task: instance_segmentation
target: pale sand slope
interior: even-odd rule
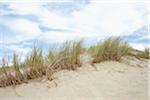
[[[130,66],[124,63],[114,62],[113,61],[100,63],[101,64],[95,64],[96,69],[87,63],[89,61],[88,60],[83,63],[83,67],[80,68],[76,71],[69,71],[65,70],[59,72],[54,75],[56,78],[54,81],[50,82],[46,81],[38,82],[29,82],[29,84],[23,84],[16,87],[15,89],[10,87],[4,88],[0,88],[0,100],[148,100],[148,68],[147,64],[138,66],[139,65],[133,66],[135,65]],[[137,61],[138,62],[134,64],[141,64],[141,63]]]

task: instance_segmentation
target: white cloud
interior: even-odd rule
[[[37,23],[29,21],[30,20],[20,19],[16,19],[18,20],[9,21],[9,23],[11,26],[9,28],[19,33],[19,34],[22,33],[26,33],[23,35],[28,36],[29,36],[29,32],[31,37],[32,35],[35,36],[36,36],[41,32],[39,28]]]
[[[94,2],[107,3],[119,3],[117,2],[122,3],[129,3],[142,2],[148,2],[148,0],[91,0]]]
[[[8,0],[1,0],[1,2],[71,2],[71,0],[10,0],[12,1]],[[110,2],[112,3],[115,2],[148,2],[148,0],[92,0],[94,1],[98,2],[96,1],[101,2],[108,2],[106,3]]]
[[[61,43],[66,41],[67,40],[73,40],[84,39],[88,38],[97,37],[97,34],[85,34],[87,35],[78,33],[70,32],[45,32],[43,35],[42,33],[40,37],[39,35],[39,39],[45,42],[50,43]]]
[[[13,13],[15,13],[21,15],[23,15],[30,14],[28,15],[33,14],[34,15],[43,13],[43,11],[42,13],[43,9],[42,5],[46,3],[38,2],[13,2],[9,3],[9,8],[14,11],[10,11]]]
[[[56,12],[52,11],[50,11],[43,5],[48,3],[44,2],[35,2],[37,3],[33,2],[29,3],[30,2],[21,3],[23,2],[14,2],[9,4],[10,6],[8,7],[14,11],[10,11],[10,13],[13,13],[19,15],[33,15],[37,17],[40,22],[38,23],[41,24],[44,26],[51,28],[59,28],[64,29],[62,28],[68,29],[70,25],[70,20],[71,20],[70,18],[63,15],[55,11]]]
[[[56,0],[10,0],[12,1],[8,0],[1,0],[0,2],[14,2],[12,3],[17,2],[22,3],[29,2],[27,3],[38,2],[47,2],[45,1],[50,2],[54,2]],[[65,0],[63,0],[63,1],[64,1]],[[68,0],[66,0],[66,1],[67,1]]]
[[[14,52],[16,52],[18,54],[26,54],[32,49],[28,47],[23,47],[16,45],[10,45],[8,46],[3,46],[6,48],[13,51]]]
[[[146,12],[139,12],[136,8],[136,4],[126,3],[101,3],[94,1],[96,2],[94,2],[87,6],[82,10],[78,12],[74,12],[73,14],[76,24],[76,30],[77,30],[81,33],[96,33],[100,35],[101,36],[109,36],[113,35],[117,36],[120,35],[120,36],[132,34],[133,32],[141,27],[145,24],[143,14]],[[144,6],[144,3],[143,5],[140,6]]]
[[[146,44],[134,43],[130,43],[131,46],[135,49],[143,51],[145,48],[150,48],[150,44]]]
[[[72,12],[72,16],[60,15],[59,13],[55,12],[50,12],[46,10],[41,14],[41,24],[44,26],[51,28],[51,27],[55,28],[59,28],[71,30],[72,31],[68,37],[68,33],[64,32],[55,32],[55,37],[58,37],[57,40],[55,38],[55,41],[57,41],[67,40],[71,38],[77,37],[77,38],[81,37],[85,37],[86,39],[86,36],[91,37],[96,36],[104,38],[105,37],[114,35],[115,36],[121,36],[133,34],[133,32],[145,25],[144,15],[147,11],[147,9],[143,6],[145,5],[144,3],[140,3],[140,5],[137,3],[100,3],[95,1],[90,4],[86,6],[82,9],[80,11],[76,11]],[[143,11],[140,11],[136,8],[139,7],[143,7]],[[49,35],[53,36],[52,34],[48,34],[49,37],[49,39],[46,40],[52,41]],[[48,38],[48,37],[44,36],[42,36],[47,38]]]
[[[41,29],[40,31],[38,23],[33,22],[26,19],[21,19],[17,18],[19,19],[4,19],[4,21],[0,21],[6,26],[13,32],[8,34],[14,34],[13,36],[11,35],[11,37],[7,36],[6,37],[4,33],[4,39],[5,41],[3,42],[8,43],[16,43],[20,41],[24,41],[28,40],[33,39],[41,34]]]
[[[145,25],[144,14],[147,13],[147,9],[145,5],[145,3],[139,3],[132,1],[135,3],[129,3],[127,2],[123,3],[116,1],[118,2],[113,2],[109,1],[105,2],[102,0],[92,0],[94,1],[84,7],[80,10],[75,11],[70,15],[64,15],[59,13],[55,11],[50,11],[42,5],[47,2],[26,2],[24,3],[20,2],[10,3],[9,9],[10,8],[12,9],[11,13],[22,15],[33,15],[37,17],[38,17],[40,22],[33,22],[29,20],[25,19],[18,19],[12,20],[7,24],[12,30],[16,31],[16,35],[18,37],[14,39],[17,41],[18,40],[28,40],[37,37],[44,41],[48,41],[49,42],[53,41],[60,42],[67,40],[79,38],[99,37],[103,38],[105,37],[114,35],[115,36],[122,36],[131,34],[136,30]],[[52,28],[69,30],[72,32],[43,32],[39,29],[38,25],[41,25],[50,28]],[[140,10],[138,9],[142,9],[142,11]],[[107,3],[110,2],[112,3]]]
[[[42,25],[50,28],[54,28],[67,29],[71,29],[70,24],[71,19],[67,17],[63,17],[65,16],[59,14],[52,11],[51,12],[45,9],[43,13],[41,14],[40,15],[40,20]]]
[[[16,53],[19,57],[20,61],[24,61],[26,57],[29,53],[31,50],[32,49],[28,47],[24,47],[16,45],[5,45],[2,47],[13,52],[14,53]],[[13,55],[8,55],[11,56]],[[7,57],[7,56],[6,55],[6,57]]]
[[[136,40],[138,41],[143,40],[150,40],[150,35],[146,35],[142,36],[138,39]],[[146,41],[148,42],[150,41]]]

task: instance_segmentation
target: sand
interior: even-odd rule
[[[129,58],[125,58],[122,62],[109,61],[93,65],[96,67],[91,66],[90,63],[90,57],[87,55],[81,58],[83,65],[83,66],[76,71],[71,71],[65,70],[58,72],[54,74],[54,80],[50,82],[43,78],[43,80],[34,80],[32,81],[27,84],[23,84],[15,87],[0,88],[0,100],[148,100],[148,73],[150,73],[150,71],[148,67],[148,63],[145,61],[141,61],[133,59],[131,59],[128,63]]]

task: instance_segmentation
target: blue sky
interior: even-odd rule
[[[67,40],[77,40],[81,38],[85,40],[85,45],[88,46],[102,40],[107,37],[112,36],[120,36],[125,38],[125,40],[129,41],[132,46],[137,49],[141,50],[145,47],[150,45],[148,41],[150,37],[148,33],[150,25],[149,26],[150,19],[149,21],[150,15],[150,9],[148,8],[149,4],[147,0],[129,0],[131,1],[125,0],[89,0],[47,0],[47,3],[43,0],[39,0],[35,2],[34,0],[12,0],[12,2],[5,2],[9,0],[2,0],[0,3],[0,58],[4,56],[9,56],[15,51],[20,54],[24,57],[28,53],[35,42],[38,42],[43,48],[47,48],[50,44],[61,43]]]

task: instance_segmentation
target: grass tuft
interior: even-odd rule
[[[118,61],[122,58],[121,57],[128,54],[129,46],[126,42],[125,42],[119,37],[115,38],[117,37],[111,37],[105,40],[101,43],[99,43],[95,46],[91,47],[91,52],[94,59],[93,58],[93,63],[96,63],[107,60],[113,60]]]
[[[64,69],[71,70],[75,70],[79,67],[81,66],[80,58],[80,54],[82,54],[85,49],[82,45],[83,41],[67,41],[60,47],[54,50],[55,49],[49,49],[47,56],[43,56],[43,52],[41,48],[38,48],[34,46],[29,56],[27,56],[25,62],[21,63],[18,61],[20,61],[17,54],[15,53],[14,52],[12,66],[8,66],[8,63],[6,59],[2,59],[2,62],[0,70],[0,87],[4,87],[12,85],[14,86],[18,84],[25,83],[32,79],[39,78],[46,76],[48,80],[52,80],[52,74],[56,72]],[[122,56],[129,55],[137,57],[149,59],[150,58],[149,53],[149,49],[145,49],[145,51],[143,52],[138,52],[138,54],[134,53],[133,49],[129,47],[128,43],[124,41],[119,37],[112,37],[108,38],[102,42],[97,44],[97,45],[91,47],[89,50],[93,58],[93,63],[97,63],[108,60],[113,60],[118,61],[120,60]]]
[[[14,52],[13,59],[13,66],[12,64],[11,68],[6,67],[8,66],[6,60],[4,59],[2,59],[2,69],[3,73],[0,77],[0,87],[4,87],[12,85],[14,86],[18,84],[20,84],[24,82],[25,82],[25,80],[23,76],[23,75],[20,70],[20,66],[18,57]]]
[[[80,59],[79,61],[79,56],[81,52],[82,48],[82,41],[79,41],[75,42],[65,42],[62,47],[60,47],[57,53],[55,53],[49,52],[49,58],[51,59],[53,58],[51,65],[48,67],[53,67],[53,69],[57,69],[59,70],[63,69],[74,70],[78,67],[81,66]]]
[[[139,52],[136,56],[138,58],[150,59],[150,48],[145,48],[144,51]]]
[[[31,52],[31,53],[27,58],[25,61],[25,64],[28,70],[27,69],[26,75],[27,73],[26,77],[29,79],[33,79],[39,77],[40,77],[46,74],[46,69],[44,65],[44,58],[42,54],[42,49],[38,48],[34,46],[34,47]]]

